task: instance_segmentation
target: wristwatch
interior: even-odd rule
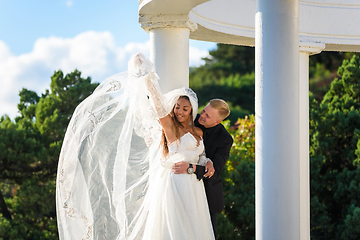
[[[187,173],[189,174],[193,174],[194,173],[194,169],[192,164],[190,163],[188,168],[187,169]]]

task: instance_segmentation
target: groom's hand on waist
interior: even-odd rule
[[[178,162],[176,163],[175,163],[172,169],[175,174],[188,174],[187,170],[189,167],[189,163],[185,162]],[[196,166],[197,165],[193,164],[194,172],[196,171]]]

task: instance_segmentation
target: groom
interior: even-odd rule
[[[230,115],[230,111],[228,105],[224,100],[218,99],[212,99],[208,104],[195,119],[195,125],[203,130],[203,135],[206,157],[212,160],[213,164],[213,168],[208,168],[208,166],[192,165],[185,162],[176,163],[173,168],[174,173],[178,174],[189,173],[195,173],[199,180],[203,179],[210,212],[211,219],[215,236],[216,239],[217,216],[224,208],[224,200],[222,184],[220,174],[226,163],[233,141],[231,136],[220,122]]]

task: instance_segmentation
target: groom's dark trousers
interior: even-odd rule
[[[202,178],[205,173],[205,167],[197,165],[195,173],[198,179],[203,179],[212,222],[214,233],[216,239],[217,233],[216,229],[217,225],[217,216],[224,208],[224,200],[222,183],[221,179],[220,174],[225,165],[228,158],[231,147],[233,143],[233,139],[222,124],[219,124],[215,126],[210,128],[206,128],[198,123],[199,113],[195,120],[195,125],[203,130],[203,136],[205,148],[206,157],[210,158],[213,163],[215,171],[214,175],[210,178]]]

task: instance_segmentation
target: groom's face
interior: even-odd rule
[[[208,104],[201,112],[198,122],[206,128],[209,128],[214,126],[220,123],[221,121],[218,110],[217,110],[213,108]]]

